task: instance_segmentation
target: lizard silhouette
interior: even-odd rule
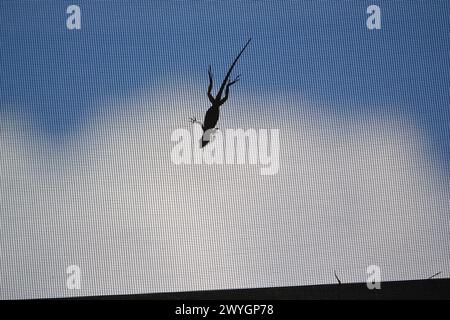
[[[210,65],[208,69],[209,84],[207,93],[209,100],[212,104],[205,114],[204,122],[202,123],[194,117],[189,119],[193,123],[197,123],[201,125],[203,132],[202,137],[200,142],[201,148],[205,147],[210,141],[214,131],[217,130],[216,125],[219,119],[220,113],[220,107],[228,100],[230,87],[236,83],[240,80],[240,74],[232,80],[230,78],[233,69],[242,54],[245,50],[249,44],[252,38],[250,38],[240,52],[231,65],[222,83],[216,96],[214,97],[211,92],[213,87],[213,76]],[[224,95],[222,99],[222,94]]]

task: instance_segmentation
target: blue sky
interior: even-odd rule
[[[253,40],[251,48],[238,64],[244,80],[239,85],[242,92],[284,94],[295,93],[315,101],[321,101],[335,112],[351,115],[374,111],[411,117],[428,136],[430,150],[446,169],[450,153],[448,146],[448,28],[450,3],[446,1],[184,1],[7,1],[0,2],[1,84],[1,107],[30,117],[38,133],[52,139],[74,135],[93,112],[100,111],[102,99],[131,96],[138,90],[169,79],[190,78],[196,83],[206,83],[207,64],[212,64],[215,75],[220,78],[244,42],[251,36]],[[82,11],[82,30],[68,31],[65,24],[66,7],[71,4],[79,4]],[[382,8],[382,30],[370,31],[366,28],[366,7],[374,2]],[[291,106],[279,106],[285,110]]]

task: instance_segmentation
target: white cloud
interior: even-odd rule
[[[170,161],[171,131],[181,126],[189,127],[188,116],[201,117],[207,107],[202,85],[198,90],[167,83],[167,88],[158,88],[125,101],[110,101],[70,139],[58,146],[42,138],[26,126],[27,122],[3,111],[1,115],[1,259],[2,263],[1,298],[20,298],[133,293],[316,284],[334,282],[334,269],[344,282],[366,281],[366,266],[373,264],[381,265],[383,281],[422,278],[439,271],[449,277],[448,210],[448,188],[426,153],[426,139],[405,116],[370,114],[348,117],[333,115],[298,97],[281,98],[274,96],[257,97],[239,94],[237,90],[223,108],[219,126],[225,128],[280,128],[281,151],[279,175],[261,177],[258,166],[176,166]],[[82,270],[81,291],[66,290],[66,266],[77,264]],[[177,100],[172,100],[175,88]]]

